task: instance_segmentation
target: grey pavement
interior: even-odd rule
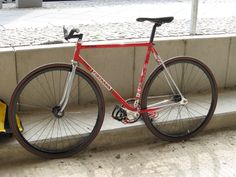
[[[38,45],[60,43],[66,42],[63,39],[62,26],[65,25],[67,26],[72,25],[80,28],[85,37],[83,41],[97,41],[112,40],[133,39],[148,38],[150,34],[152,24],[146,23],[139,23],[134,20],[138,17],[151,17],[174,16],[175,20],[170,24],[164,25],[158,29],[157,36],[184,36],[189,35],[190,23],[190,18],[191,0],[148,0],[144,1],[138,0],[123,0],[119,1],[111,0],[91,0],[87,1],[71,1],[49,2],[44,2],[42,8],[17,9],[14,3],[3,4],[3,9],[0,10],[0,47]],[[236,1],[232,0],[200,0],[199,9],[197,35],[225,34],[236,33]]]
[[[46,160],[35,156],[27,152],[21,146],[7,146],[7,142],[8,140],[0,139],[0,157],[1,161],[0,170],[1,177],[33,177],[41,176],[48,177],[103,177],[236,177],[236,129],[213,132],[209,132],[185,142],[174,143],[170,143],[158,140],[154,138],[137,144],[127,144],[90,149],[73,157],[64,159]]]

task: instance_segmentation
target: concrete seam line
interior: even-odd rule
[[[230,37],[229,40],[228,49],[227,58],[226,69],[227,67],[226,72],[225,79],[224,88],[228,87],[227,86],[228,78],[227,80],[229,73],[229,65],[230,55],[231,49],[232,37]]]
[[[187,46],[187,40],[185,39],[183,39],[184,45],[184,56],[186,56]]]
[[[18,73],[17,60],[16,51],[15,47],[12,47],[12,48],[14,52],[15,64],[16,78],[16,82],[18,85],[19,81],[19,77]]]
[[[135,90],[135,67],[136,53],[136,49],[137,48],[133,47],[133,69],[132,76],[133,74],[132,79],[132,96],[135,97],[134,93],[135,94],[134,88]]]

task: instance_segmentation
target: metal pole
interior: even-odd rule
[[[197,21],[198,7],[198,0],[192,0],[192,4],[191,15],[191,22],[190,33],[191,35],[195,35],[196,33]]]

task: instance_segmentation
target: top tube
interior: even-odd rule
[[[115,48],[130,47],[143,47],[147,46],[148,47],[153,45],[152,43],[146,42],[142,42],[138,43],[126,43],[110,44],[85,44],[83,43],[80,48],[80,49],[95,48]]]

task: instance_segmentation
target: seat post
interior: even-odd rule
[[[155,23],[152,29],[151,35],[150,38],[150,43],[153,43],[154,37],[155,37],[156,27],[161,26],[159,23]]]

